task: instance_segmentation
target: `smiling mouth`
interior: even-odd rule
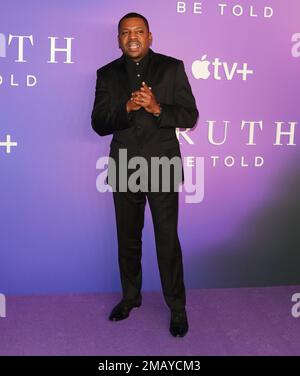
[[[135,51],[139,49],[140,48],[140,44],[138,43],[131,43],[128,45],[128,49],[131,51]]]

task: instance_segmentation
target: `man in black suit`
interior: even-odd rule
[[[109,320],[121,320],[127,318],[132,308],[140,306],[142,301],[141,291],[142,277],[141,261],[142,249],[142,232],[144,224],[144,211],[147,197],[150,208],[154,227],[158,263],[164,298],[171,312],[170,329],[171,335],[183,337],[188,331],[188,322],[185,308],[186,300],[181,247],[177,232],[178,212],[178,184],[184,180],[182,163],[179,175],[175,164],[168,175],[159,170],[159,188],[152,190],[152,175],[149,182],[149,166],[154,157],[176,158],[181,162],[179,143],[176,134],[176,128],[192,128],[197,121],[198,111],[184,67],[183,61],[172,57],[156,53],[150,48],[152,37],[147,19],[142,14],[130,13],[120,19],[118,26],[118,38],[119,48],[124,52],[121,57],[98,69],[94,105],[92,113],[92,126],[95,132],[101,136],[114,134],[110,145],[110,160],[108,170],[108,182],[113,188],[113,192],[118,238],[118,257],[123,294],[123,298],[114,308],[109,316]],[[128,179],[123,190],[119,170],[120,160],[120,152],[123,148],[128,158],[141,157],[145,158],[147,165],[137,179],[139,189],[128,189],[129,181],[137,171],[126,166]],[[166,180],[170,187],[166,190],[162,187]]]

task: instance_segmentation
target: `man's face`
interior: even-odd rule
[[[141,18],[134,17],[125,19],[121,22],[118,38],[119,47],[124,53],[135,61],[141,60],[147,53],[152,42],[152,36],[151,32],[148,32],[146,25]]]

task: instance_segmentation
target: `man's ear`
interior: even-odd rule
[[[153,39],[153,37],[151,32],[149,32],[149,43],[151,46]]]

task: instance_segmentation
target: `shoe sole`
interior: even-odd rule
[[[178,337],[183,337],[188,333],[186,332],[183,334],[178,334],[172,333],[170,330],[170,334],[171,333],[173,337],[177,338]]]

